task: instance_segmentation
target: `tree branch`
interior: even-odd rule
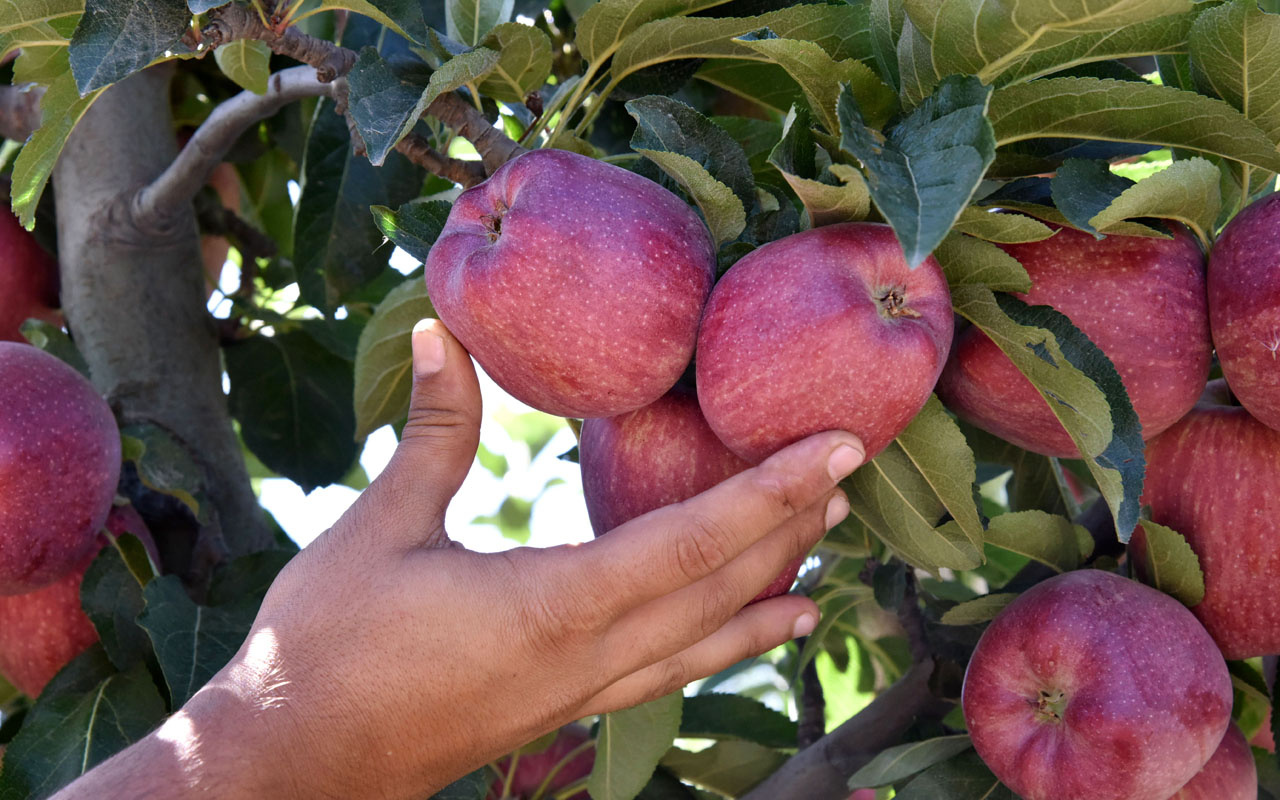
[[[481,182],[487,177],[485,168],[480,161],[467,161],[446,156],[434,149],[427,139],[411,132],[397,143],[396,150],[413,163],[439,176],[468,188]]]
[[[481,157],[481,161],[487,173],[491,174],[508,161],[527,150],[493,126],[483,115],[456,93],[446,92],[435,99],[426,109],[426,113],[434,117],[471,142]]]
[[[44,93],[44,87],[33,85],[0,87],[0,136],[23,143],[39,126],[41,119],[40,103]]]
[[[232,41],[250,39],[263,41],[277,54],[288,56],[313,67],[320,82],[327,83],[347,74],[354,65],[357,57],[354,51],[331,42],[308,35],[292,26],[279,33],[264,25],[257,15],[246,6],[230,3],[208,13],[208,22],[201,32],[202,41],[211,49]]]
[[[799,711],[799,721],[797,731],[797,747],[802,750],[819,741],[825,732],[826,725],[825,714],[825,698],[816,665],[816,659],[810,659],[801,672],[801,699]],[[802,652],[807,639],[802,639],[797,642]]]

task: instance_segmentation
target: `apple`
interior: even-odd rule
[[[1143,439],[1150,439],[1173,424],[1193,406],[1208,376],[1212,354],[1205,289],[1204,255],[1196,239],[1179,223],[1167,223],[1174,232],[1173,240],[1114,235],[1098,240],[1088,233],[1063,227],[1047,240],[1000,246],[1024,265],[1033,284],[1030,292],[1016,295],[1031,305],[1049,305],[1064,314],[1102,350],[1115,365],[1141,423]],[[961,418],[1029,451],[1051,456],[1079,457],[1079,451],[1042,396],[989,337],[973,326],[960,333],[937,388],[941,400]]]
[[[968,665],[962,690],[962,709],[977,754],[1009,789],[1026,800],[1166,800],[1198,772],[1216,750],[1230,720],[1233,686],[1225,663],[1209,635],[1189,611],[1169,595],[1114,574],[1097,570],[1081,570],[1055,576],[1027,590],[998,614],[982,635]]]
[[[81,608],[80,591],[83,578],[92,561],[107,542],[104,536],[96,536],[94,549],[70,572],[46,587],[21,595],[0,596],[0,673],[19,690],[31,697],[36,697],[52,677],[70,661],[98,640],[98,634]],[[153,559],[158,560],[154,543],[145,524],[132,506],[113,508],[105,526],[115,537],[127,532],[140,537]]]
[[[437,314],[491,377],[517,399],[550,414],[589,418],[624,414],[653,402],[673,386],[691,361],[699,320],[715,271],[715,248],[705,225],[688,205],[657,184],[621,168],[564,150],[537,150],[505,163],[486,181],[461,193],[425,263],[426,285]]]
[[[28,318],[39,318],[54,324],[61,324],[61,315],[55,309],[58,304],[58,278],[57,263],[21,225],[16,217],[6,209],[0,211],[0,341],[27,342],[20,332],[20,325]]]
[[[0,385],[4,391],[4,402],[0,406],[0,595],[26,593],[49,584],[68,573],[90,553],[111,508],[120,473],[121,449],[119,432],[111,410],[87,379],[58,359],[31,345],[0,341]]]
[[[585,420],[581,429],[580,460],[585,501],[595,535],[601,535],[644,513],[688,499],[710,488],[751,466],[724,446],[705,421],[693,392],[678,386],[657,401],[645,407],[623,415]],[[783,570],[752,602],[788,592],[804,560],[803,556]]]
[[[1280,194],[1273,193],[1251,204],[1232,219],[1217,238],[1211,251],[1208,275],[1208,302],[1212,335],[1223,374],[1240,403],[1258,420],[1274,429],[1280,430]]]
[[[586,728],[575,724],[560,729],[550,746],[538,753],[522,754],[517,757],[508,792],[503,794],[504,781],[511,771],[511,755],[500,759],[495,766],[502,778],[495,779],[486,800],[531,800],[546,781],[546,786],[540,797],[551,798],[560,790],[590,775],[594,765],[595,751],[594,746],[585,746],[591,738]],[[588,793],[584,790],[564,800],[589,800]],[[576,750],[578,754],[562,765],[564,759]]]
[[[1268,709],[1260,728],[1249,741],[1250,745],[1261,748],[1270,753],[1275,753],[1275,745],[1274,734],[1271,728],[1271,710]]]
[[[1168,800],[1258,800],[1258,782],[1256,765],[1250,748],[1239,728],[1234,724],[1230,724],[1216,751],[1196,776]]]
[[[1151,506],[1151,519],[1180,533],[1198,556],[1205,580],[1204,600],[1192,609],[1229,660],[1280,653],[1280,606],[1275,601],[1275,588],[1280,578],[1280,433],[1255,420],[1245,408],[1225,404],[1226,386],[1221,380],[1210,383],[1201,402],[1182,420],[1147,445],[1147,469],[1142,502]],[[1146,567],[1146,534],[1139,525],[1130,542],[1130,552],[1141,572]]]
[[[816,228],[768,243],[739,260],[717,283],[708,302],[699,333],[696,369],[698,400],[712,430],[736,455],[756,464],[780,448],[816,432],[839,428],[860,436],[871,459],[907,426],[929,397],[945,361],[954,328],[949,290],[937,261],[931,257],[914,269],[908,268],[898,241],[890,226],[870,223],[843,223]]]

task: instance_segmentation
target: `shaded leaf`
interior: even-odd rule
[[[746,211],[741,200],[735,195],[730,187],[712,177],[702,165],[687,156],[677,153],[637,148],[633,146],[636,152],[650,159],[679,184],[697,204],[717,245],[735,239],[744,230],[746,223]]]
[[[423,109],[441,94],[458,89],[465,85],[478,83],[493,72],[500,60],[500,53],[485,47],[484,46],[452,58],[431,74],[426,93],[422,97]]]
[[[795,746],[797,729],[796,723],[783,714],[768,707],[759,701],[742,695],[712,693],[685,698],[679,734],[684,737],[719,739],[734,738],[752,741],[763,746],[786,749]]]
[[[477,770],[451,783],[432,796],[429,800],[484,800],[488,793],[492,779],[491,771],[486,767]]]
[[[612,54],[627,36],[646,23],[666,17],[680,16],[722,4],[729,0],[603,0],[591,6],[578,20],[575,30],[575,43],[584,60],[589,64],[602,62]]]
[[[375,205],[370,208],[378,228],[390,240],[420,262],[424,262],[431,246],[440,234],[447,219],[451,206],[448,202],[437,200],[420,200],[404,204],[394,212],[385,206]]]
[[[287,550],[268,550],[242,556],[220,566],[215,572],[207,594],[207,603],[211,606],[229,605],[250,599],[260,603],[274,579],[297,552]]]
[[[952,231],[946,236],[934,252],[950,286],[983,285],[997,291],[1028,291],[1031,287],[1031,281],[1025,270],[1015,258],[1000,248],[988,242]]]
[[[1002,514],[991,519],[987,531],[987,543],[1025,556],[1041,563],[1059,572],[1070,571],[1079,566],[1081,556],[1078,541],[1077,527],[1064,517],[1037,510],[1026,510]]]
[[[1196,19],[1189,36],[1190,66],[1195,86],[1205,93],[1216,95],[1241,111],[1259,127],[1275,145],[1280,146],[1280,14],[1263,12],[1256,0],[1233,0],[1220,6],[1209,8]]]
[[[1090,220],[1090,224],[1101,231],[1110,232],[1110,227],[1121,220],[1142,217],[1180,220],[1196,233],[1207,248],[1222,209],[1220,181],[1221,174],[1217,166],[1203,157],[1175,160],[1172,165],[1140,181],[1124,191]]]
[[[415,125],[429,103],[424,85],[397,75],[374,47],[368,46],[361,49],[356,63],[347,77],[349,88],[349,113],[366,147],[370,163],[381,166],[395,146]]]
[[[59,327],[43,320],[35,319],[27,319],[20,325],[20,332],[32,345],[54,356],[75,369],[86,378],[91,377],[88,365],[69,335]]]
[[[922,409],[896,439],[895,444],[904,452],[931,487],[949,514],[975,547],[980,548],[983,541],[983,524],[977,508],[976,465],[974,456],[962,432],[935,395],[930,395]]]
[[[662,765],[683,779],[732,797],[741,796],[773,773],[787,759],[784,755],[772,749],[747,741],[722,741],[696,753],[673,747],[662,759]]]
[[[1145,537],[1145,551],[1142,555],[1141,570],[1146,578],[1159,590],[1174,597],[1188,607],[1196,606],[1203,600],[1205,591],[1204,578],[1199,559],[1183,536],[1170,528],[1145,519],[1140,521]]]
[[[1051,183],[1053,204],[1075,227],[1101,238],[1101,234],[1089,223],[1091,219],[1110,205],[1115,198],[1134,185],[1134,181],[1111,172],[1108,163],[1102,161],[1079,159],[1067,159],[1059,168]]]
[[[848,788],[853,789],[886,786],[911,776],[973,747],[969,737],[963,734],[935,738],[894,746],[880,752],[868,763],[857,771],[848,781]]]
[[[785,120],[782,138],[768,155],[768,163],[779,171],[805,207],[809,220],[809,227],[865,219],[870,211],[870,195],[862,175],[856,168],[841,164],[833,164],[819,171],[815,157],[816,146],[809,128],[809,112],[805,109],[792,109]]]
[[[1024,243],[1044,240],[1053,235],[1054,230],[1035,219],[1021,214],[1011,213],[997,213],[985,208],[970,206],[963,210],[952,228],[952,232],[965,234],[988,242],[1009,243]]]
[[[81,96],[106,87],[145,67],[166,51],[174,49],[190,23],[191,13],[183,0],[85,0],[84,12],[71,38],[68,52],[71,71]]]
[[[415,42],[422,44],[427,43],[429,31],[423,16],[423,5],[420,0],[320,0],[317,10],[338,9],[346,9],[370,18]]]
[[[595,761],[587,786],[593,800],[630,800],[648,783],[659,761],[671,746],[679,732],[683,699],[682,692],[677,692],[631,708],[605,714],[600,718],[595,751]]]
[[[254,40],[238,40],[220,46],[214,51],[215,61],[224,74],[242,88],[260,95],[265,94],[268,89],[270,49],[265,42]]]
[[[133,463],[143,484],[150,489],[173,496],[182,502],[200,519],[207,521],[208,513],[203,507],[203,490],[204,472],[181,443],[166,431],[152,424],[132,424],[121,429],[122,453],[124,460]]]
[[[638,152],[669,152],[686,156],[697,163],[709,176],[731,189],[744,208],[750,208],[755,201],[755,185],[744,149],[727,132],[687,105],[667,97],[651,95],[626,102],[626,110],[637,121],[637,128],[631,140],[631,147]]]
[[[407,414],[412,383],[411,330],[418,321],[435,316],[424,281],[419,278],[407,280],[388,294],[380,304],[361,334],[355,363],[354,404],[356,419],[356,436],[363,439],[382,425],[395,423]]]
[[[541,29],[518,23],[503,23],[491,30],[482,43],[484,48],[499,52],[499,58],[491,73],[480,85],[479,89],[482,94],[507,103],[522,103],[529,93],[541,88],[550,74],[552,57],[550,40]]]
[[[896,800],[1017,800],[1016,796],[999,782],[981,760],[975,752],[969,751],[949,760],[936,764],[915,778],[895,794]]]
[[[707,59],[694,75],[699,79],[777,112],[783,115],[803,97],[803,93],[793,79],[777,64],[731,59]]]
[[[1019,595],[1012,593],[993,593],[960,603],[944,612],[940,619],[941,624],[963,626],[984,623],[992,619]]]
[[[501,23],[507,22],[511,17],[514,4],[513,0],[444,0],[447,31],[450,38],[472,46],[478,45],[488,32]]]
[[[81,606],[97,632],[103,647],[111,661],[117,668],[124,669],[143,660],[151,651],[150,639],[135,621],[145,606],[142,584],[126,562],[120,550],[113,546],[107,546],[101,551],[86,571],[80,587]],[[136,537],[128,536],[121,539],[140,543]]]

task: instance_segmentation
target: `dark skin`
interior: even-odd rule
[[[481,408],[475,372],[467,353],[438,321],[425,321],[413,333],[414,384],[408,423],[392,462],[334,527],[297,555],[272,585],[243,648],[227,666],[156,732],[94,769],[57,795],[58,800],[110,797],[181,798],[421,798],[496,757],[572,720],[644,703],[813,630],[819,611],[809,598],[789,594],[744,607],[784,566],[808,550],[849,512],[848,501],[835,484],[862,464],[864,448],[853,435],[835,430],[807,438],[695,498],[644,515],[587,544],[481,555],[452,544],[444,530],[444,511],[464,479],[477,449]]]

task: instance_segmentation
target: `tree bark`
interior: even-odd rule
[[[212,501],[213,522],[193,556],[197,562],[216,557],[218,528],[231,557],[269,546],[272,535],[252,490],[223,392],[219,347],[213,322],[206,309],[199,235],[191,202],[186,201],[166,216],[162,228],[139,231],[132,221],[131,205],[136,192],[159,175],[178,153],[167,99],[172,65],[161,65],[136,74],[109,89],[93,104],[66,144],[53,174],[57,208],[62,300],[70,330],[90,367],[95,385],[105,394],[123,423],[156,423],[177,438],[204,472],[206,496]]]

